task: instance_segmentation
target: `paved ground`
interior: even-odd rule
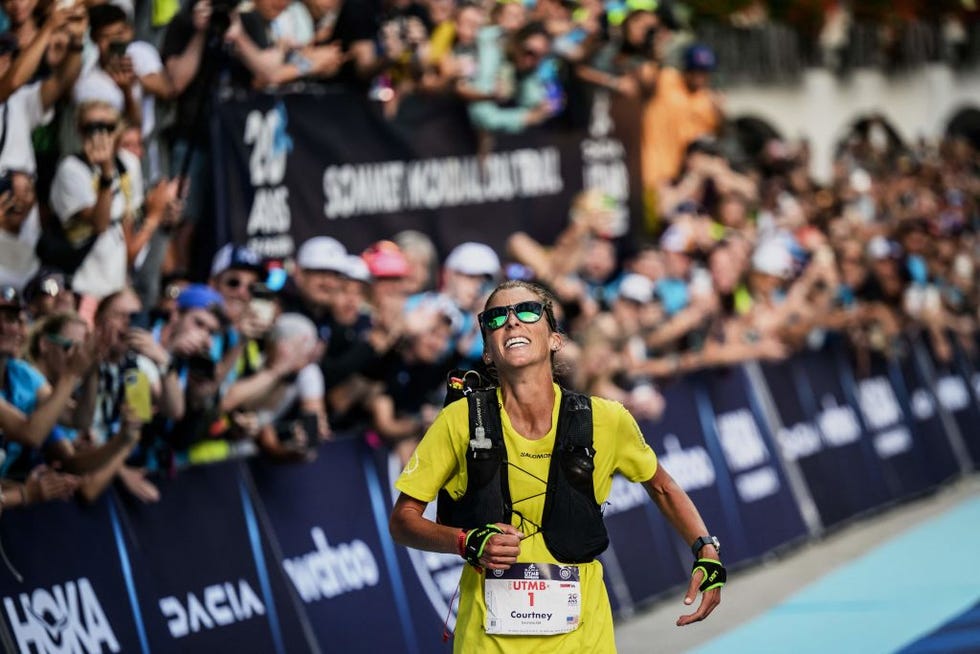
[[[980,551],[977,538],[970,539],[969,533],[980,535],[980,524],[962,525],[963,517],[973,518],[980,507],[980,475],[973,475],[929,495],[854,523],[773,560],[733,573],[723,593],[723,602],[707,621],[680,629],[673,624],[684,609],[681,590],[673,598],[662,600],[617,626],[617,643],[621,654],[648,652],[671,654],[690,651],[745,653],[756,654],[760,651],[800,652],[812,645],[816,652],[821,650],[801,632],[819,633],[840,629],[839,642],[852,644],[836,648],[836,652],[896,651],[896,646],[875,640],[873,630],[862,633],[860,620],[852,619],[849,627],[833,620],[867,610],[867,605],[848,607],[844,598],[849,597],[846,583],[885,584],[874,597],[889,596],[887,585],[893,567],[918,567],[919,578],[909,581],[899,568],[893,577],[915,585],[915,591],[892,590],[891,597],[919,599],[949,595],[943,585],[948,583],[932,574],[931,567],[947,565],[936,552],[946,552],[967,558]],[[914,616],[921,618],[921,606],[909,606],[909,601],[894,601],[891,605],[875,602],[874,611],[882,629]],[[980,600],[980,586],[971,582],[959,591]],[[847,641],[851,630],[857,631],[856,640]],[[868,556],[883,549],[887,552],[880,557]],[[957,610],[938,620],[952,620]],[[785,638],[801,638],[791,646]],[[867,641],[880,644],[867,650]],[[974,513],[960,515],[967,509]]]

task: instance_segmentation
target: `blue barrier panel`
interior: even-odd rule
[[[949,412],[955,421],[974,466],[980,466],[980,410],[970,382],[959,362],[955,361],[942,361],[936,354],[930,339],[925,336],[919,340],[920,356],[917,361],[925,378],[930,380],[936,396],[945,410]]]
[[[760,556],[775,548],[804,536],[808,532],[773,444],[773,439],[758,403],[752,396],[750,384],[741,366],[715,371],[703,377],[703,384],[713,410],[713,421],[706,433],[709,439],[714,435],[721,446],[727,468],[733,480],[742,524],[750,557]]]
[[[302,601],[313,632],[323,652],[385,651],[414,652],[415,643],[404,594],[397,591],[401,572],[388,557],[372,504],[372,497],[363,463],[365,447],[360,439],[344,439],[321,445],[315,462],[299,465],[279,465],[259,460],[252,461],[250,467],[254,482],[282,557],[278,563]],[[384,537],[387,541],[387,509],[383,509]]]
[[[922,375],[920,369],[915,363],[909,342],[904,342],[903,351],[890,362],[889,371],[893,386],[909,422],[930,481],[934,485],[941,483],[955,476],[959,471],[959,466],[952,448],[949,435],[944,424],[933,388]]]
[[[109,498],[105,496],[92,506],[80,506],[73,503],[50,503],[19,510],[4,511],[0,524],[0,537],[10,561],[23,577],[24,582],[18,582],[6,567],[0,566],[0,594],[2,598],[4,627],[13,640],[14,651],[39,653],[78,652],[89,654],[104,652],[147,652],[149,647],[147,632],[140,618],[141,610],[134,594],[125,552],[117,547],[120,534],[117,516]]]
[[[604,519],[610,539],[610,547],[601,558],[605,569],[605,579],[614,614],[629,612],[633,604],[640,604],[685,581],[687,568],[691,559],[689,549],[679,553],[676,535],[655,506],[641,484],[630,482],[618,474],[614,479],[604,510]]]
[[[693,378],[681,378],[668,384],[661,389],[666,401],[666,410],[659,421],[639,423],[644,436],[656,452],[661,463],[677,482],[690,496],[710,529],[723,543],[726,563],[733,563],[747,559],[753,554],[748,545],[745,531],[741,522],[736,494],[719,446],[706,440],[702,425],[713,420],[710,403],[697,401]]]
[[[865,364],[857,375],[850,366],[843,366],[842,375],[849,376],[854,385],[857,402],[865,428],[871,440],[883,474],[894,496],[903,497],[919,493],[933,485],[933,479],[925,457],[921,440],[914,437],[909,415],[903,408],[893,384],[889,360],[879,353],[871,352],[865,360]]]
[[[444,630],[453,631],[459,598],[457,592],[464,562],[458,555],[426,552],[393,544],[386,528],[382,531],[382,537],[393,549],[402,577],[416,639],[417,652],[444,652],[448,648],[442,641]],[[375,477],[372,481],[385,515],[389,514],[398,493],[393,485],[402,470],[398,457],[382,449],[370,452],[370,457]],[[424,516],[434,521],[436,517],[436,501],[428,505]]]
[[[819,351],[808,351],[800,354],[790,363],[796,388],[769,384],[775,402],[778,406],[782,399],[795,392],[809,419],[820,435],[819,448],[815,442],[810,450],[796,452],[797,460],[821,517],[824,526],[834,525],[863,511],[882,505],[890,498],[870,443],[864,436],[858,413],[849,402],[842,384],[835,358],[837,354],[829,347]]]
[[[308,651],[295,611],[284,592],[282,575],[266,566],[264,540],[237,461],[186,469],[175,480],[158,479],[162,499],[158,503],[144,505],[127,496],[123,500],[127,533],[132,539],[130,554],[136,576],[137,590],[149,630],[164,635],[152,643],[153,651],[210,652],[241,651],[276,653]]]

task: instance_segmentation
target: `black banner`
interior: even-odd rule
[[[0,566],[0,594],[2,598],[4,627],[11,638],[14,651],[47,654],[62,652],[98,653],[105,652],[147,652],[150,635],[144,628],[125,549],[120,547],[122,536],[118,514],[109,496],[105,496],[91,507],[61,502],[4,511],[0,524],[0,535],[6,555],[25,581],[19,583],[8,568]],[[144,605],[141,611],[152,610]]]
[[[158,480],[162,500],[152,504],[140,504],[129,496],[124,497],[125,513],[132,542],[130,552],[147,629],[162,636],[153,639],[153,651],[258,651],[277,653],[309,650],[295,608],[290,600],[280,572],[267,566],[263,532],[237,462],[189,468],[174,480]]]
[[[264,256],[289,256],[301,242],[315,235],[333,235],[355,253],[378,239],[389,238],[402,229],[418,229],[431,236],[443,252],[467,240],[484,241],[502,253],[506,238],[519,229],[548,244],[566,226],[571,198],[585,186],[601,188],[619,201],[626,229],[631,215],[639,222],[642,206],[639,166],[638,105],[623,102],[612,103],[606,94],[597,92],[589,124],[578,128],[563,124],[532,129],[518,135],[497,135],[478,141],[463,105],[441,98],[408,98],[395,121],[387,122],[363,96],[339,90],[277,96],[256,94],[220,102],[214,165],[219,186],[216,207],[221,239],[247,244]]]

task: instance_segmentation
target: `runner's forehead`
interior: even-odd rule
[[[487,308],[512,305],[526,301],[533,301],[544,302],[538,295],[527,289],[523,288],[514,288],[512,289],[506,289],[497,293],[488,304]]]

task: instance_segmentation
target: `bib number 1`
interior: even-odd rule
[[[485,579],[485,601],[487,609],[485,629],[488,634],[513,635],[547,635],[567,633],[576,629],[580,622],[580,607],[581,603],[579,569],[575,565],[531,564],[515,564],[509,570],[488,570]]]

